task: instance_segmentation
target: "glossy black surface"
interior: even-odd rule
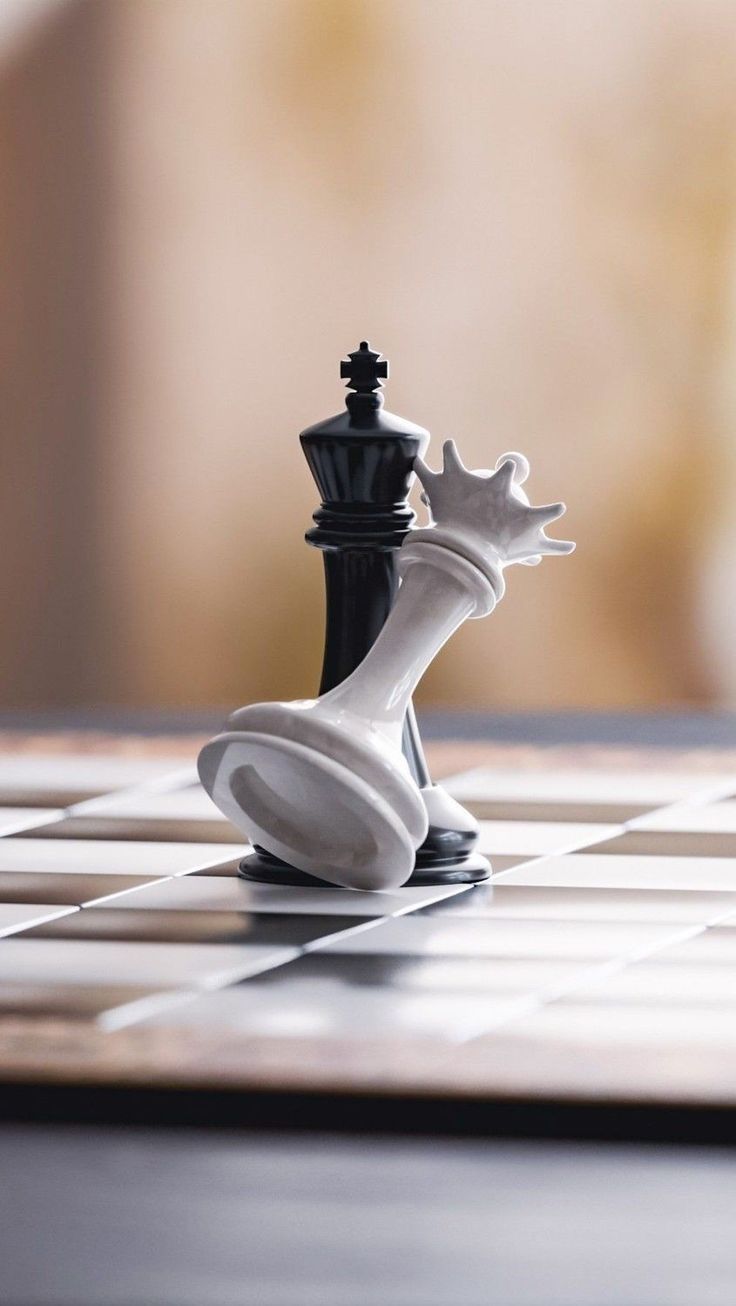
[[[476,883],[487,879],[490,872],[490,864],[487,858],[471,852],[452,860],[448,857],[441,861],[429,860],[416,866],[407,884],[415,887],[420,886]],[[239,873],[242,878],[260,883],[271,883],[299,887],[315,886],[333,888],[333,884],[288,865],[258,846],[255,852],[244,857],[240,863]],[[431,830],[428,840],[437,832]],[[424,852],[427,844],[419,852]]]
[[[324,555],[326,602],[326,625],[324,657],[319,692],[324,693],[343,681],[355,668],[378,636],[392,605],[397,586],[397,577],[393,554],[382,548],[374,550],[330,547]],[[357,658],[358,649],[365,651]]]

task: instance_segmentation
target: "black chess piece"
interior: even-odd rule
[[[391,608],[398,585],[395,555],[416,517],[407,500],[415,456],[424,454],[430,439],[428,430],[384,410],[381,387],[388,374],[388,362],[365,341],[339,365],[341,378],[347,380],[346,410],[303,431],[299,439],[322,500],[305,540],[323,551],[326,589],[326,635],[320,694],[342,682],[361,662],[379,634]],[[474,851],[478,831],[471,817],[431,781],[412,706],[404,724],[403,751],[415,782],[436,802],[428,803],[431,824],[426,840],[419,850],[409,885],[465,883],[486,879],[490,869],[487,860]],[[284,884],[314,884],[320,882],[259,848],[241,863],[241,873],[249,879]]]

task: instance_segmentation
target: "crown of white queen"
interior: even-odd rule
[[[470,471],[462,464],[454,440],[447,440],[443,446],[443,471],[436,473],[431,471],[421,458],[415,458],[414,469],[425,491],[421,498],[429,509],[432,524],[442,531],[452,532],[468,539],[474,538],[484,553],[491,547],[501,567],[515,563],[536,565],[543,555],[570,554],[575,548],[574,542],[548,538],[543,528],[566,512],[562,502],[533,507],[521,487],[529,473],[529,463],[523,455],[516,453],[505,454],[498,460],[495,471],[482,470]]]

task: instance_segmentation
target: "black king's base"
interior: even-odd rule
[[[425,866],[418,864],[404,887],[447,886],[480,882],[488,879],[491,869],[489,861],[478,853],[471,854],[455,863],[429,864]],[[251,881],[300,887],[314,887],[335,889],[335,885],[292,867],[278,860],[262,849],[257,849],[241,861],[239,871],[240,877]]]
[[[415,519],[407,498],[415,456],[425,453],[430,434],[423,428],[385,411],[379,389],[388,372],[388,362],[364,343],[341,364],[340,374],[353,392],[346,397],[346,411],[304,431],[299,439],[322,498],[306,541],[323,551],[326,587],[326,636],[320,695],[340,683],[359,665],[379,634],[392,605],[398,583],[394,556]],[[490,862],[473,850],[478,836],[473,830],[430,825],[427,838],[417,853],[415,869],[407,883],[411,886],[452,885],[482,881],[490,875]],[[284,885],[327,885],[324,881],[288,865],[259,847],[240,862],[240,874],[246,879]],[[417,785],[423,790],[432,785],[412,707],[404,725],[403,752]]]

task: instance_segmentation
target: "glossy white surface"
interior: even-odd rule
[[[573,542],[550,539],[544,534],[544,527],[563,515],[566,506],[560,502],[532,508],[522,485],[529,476],[529,464],[524,455],[512,451],[499,457],[494,472],[483,470],[470,471],[464,467],[453,439],[443,445],[443,471],[434,474],[419,457],[415,461],[415,470],[425,490],[422,499],[430,509],[434,542],[462,553],[493,580],[497,598],[502,597],[504,590],[502,572],[506,566],[516,563],[535,566],[544,554],[570,554],[575,548]],[[406,544],[424,534],[421,530],[412,533]]]
[[[427,814],[429,825],[452,830],[478,832],[479,826],[478,821],[448,793],[442,785],[435,784],[422,788],[420,792]]]

